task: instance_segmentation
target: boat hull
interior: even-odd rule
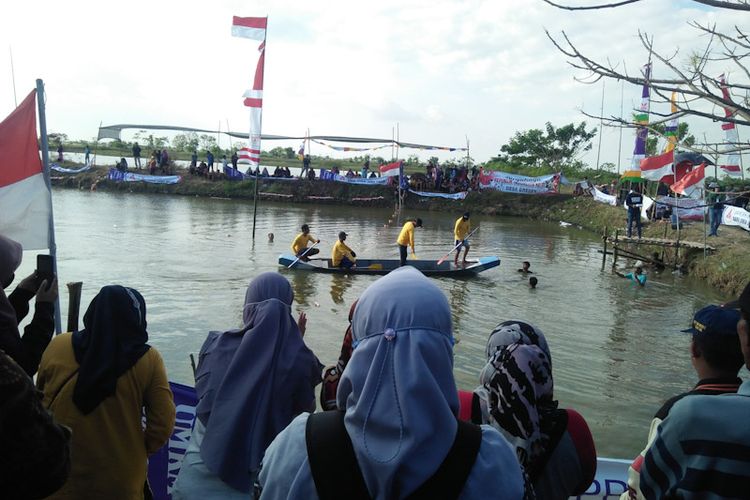
[[[333,267],[330,259],[320,258],[313,258],[308,261],[296,260],[296,256],[289,254],[281,254],[279,258],[279,266],[288,267],[293,264],[292,269],[326,273],[384,275],[401,266],[398,259],[358,259],[356,267],[349,269]],[[455,266],[452,260],[447,260],[438,265],[436,260],[408,260],[406,264],[416,268],[426,275],[437,276],[469,276],[499,266],[500,262],[499,257],[491,256],[469,261],[466,266]]]

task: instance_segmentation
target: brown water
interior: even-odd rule
[[[552,350],[556,395],[562,406],[575,408],[585,416],[594,434],[599,455],[628,458],[642,449],[651,417],[663,400],[692,386],[697,381],[688,356],[689,338],[678,330],[687,326],[694,309],[724,299],[694,280],[667,274],[653,275],[643,290],[607,272],[601,272],[600,239],[575,227],[514,218],[472,216],[472,222],[481,228],[472,238],[471,255],[499,255],[501,266],[469,279],[440,278],[435,280],[451,302],[457,344],[455,350],[455,374],[459,388],[473,389],[484,362],[483,353],[486,336],[499,321],[523,318],[544,330]],[[289,244],[303,222],[307,222],[327,255],[340,229],[349,232],[349,242],[360,257],[397,258],[394,243],[399,227],[383,228],[391,210],[331,206],[260,204],[255,243],[252,239],[252,202],[134,194],[54,190],[60,282],[84,281],[81,317],[91,299],[101,286],[115,282],[139,289],[147,301],[150,339],[163,355],[171,380],[192,383],[189,353],[197,354],[208,331],[238,327],[247,282],[261,271],[278,270],[278,254],[289,252]],[[282,270],[294,287],[297,311],[305,311],[309,319],[306,340],[324,364],[336,362],[350,305],[376,277],[329,275]],[[457,214],[408,212],[425,220],[425,228],[416,234],[418,257],[439,259],[452,247],[452,227]],[[532,291],[516,270],[524,259],[530,261],[540,286]],[[32,270],[36,259],[27,252],[19,277]],[[275,242],[268,243],[266,233],[275,232]],[[62,298],[63,312],[67,307],[67,297]]]

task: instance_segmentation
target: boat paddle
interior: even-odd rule
[[[464,241],[470,237],[473,233],[479,229],[478,227],[473,230],[463,239],[459,241],[459,243],[454,246],[453,249],[444,256],[439,260],[438,259],[437,263],[438,266],[444,262],[450,255],[462,245]]]
[[[318,241],[311,246],[309,247],[287,267],[288,269],[292,267],[303,257],[312,249],[316,247],[319,243]]]

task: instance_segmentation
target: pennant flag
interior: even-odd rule
[[[673,181],[673,172],[672,167],[674,156],[674,150],[672,149],[660,155],[646,158],[640,161],[641,178],[647,180],[667,182]]]
[[[302,160],[304,158],[305,148],[305,141],[303,140],[297,152],[297,156],[299,160]]]
[[[260,161],[260,150],[257,150],[245,147],[238,150],[238,163],[249,163],[254,165],[258,165]]]
[[[249,107],[258,108],[262,108],[262,104],[263,90],[248,90],[243,94],[244,100],[244,105]]]
[[[396,176],[400,175],[401,169],[402,161],[397,161],[385,165],[381,165],[379,168],[381,175],[385,177]]]
[[[679,121],[677,117],[670,119],[665,128],[665,136],[667,140],[664,150],[664,152],[668,152],[674,150],[678,141],[678,135]],[[676,92],[672,92],[671,101],[671,112],[674,116],[678,110],[676,104]]]
[[[742,173],[740,165],[741,159],[737,151],[731,151],[736,148],[739,142],[739,138],[735,123],[729,122],[726,122],[721,125],[725,133],[725,145],[723,149],[726,153],[723,162],[719,163],[719,167],[730,176],[741,177]],[[719,78],[722,93],[725,100],[731,101],[725,76],[722,74]],[[724,107],[725,113],[725,117],[730,117],[734,114],[730,108]]]
[[[246,38],[260,41],[264,41],[266,36],[267,21],[267,17],[257,18],[259,17],[241,17],[233,16],[233,19],[231,31],[232,36]]]
[[[704,186],[705,174],[705,164],[701,164],[700,166],[694,169],[680,180],[670,186],[670,189],[676,193],[693,198],[701,198],[701,190]]]
[[[643,72],[645,80],[642,91],[642,98],[639,111],[634,117],[634,121],[638,125],[636,133],[636,138],[633,156],[631,162],[631,169],[637,170],[640,164],[640,161],[646,157],[646,146],[648,131],[647,126],[649,122],[650,100],[649,84],[651,68],[650,62],[643,67]]]
[[[34,90],[24,100],[0,125],[0,197],[0,233],[23,244],[24,250],[46,249],[50,247],[49,236],[51,211],[50,196],[44,177],[37,138],[36,119],[36,90]]]

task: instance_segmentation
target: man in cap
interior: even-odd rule
[[[634,222],[637,228],[638,238],[641,238],[642,229],[641,210],[643,203],[643,197],[638,186],[636,186],[630,190],[625,200],[625,204],[628,210],[627,223],[628,223],[627,232],[628,237],[632,237],[632,226]]]
[[[465,266],[467,262],[466,260],[470,245],[467,237],[470,231],[470,212],[465,212],[462,217],[457,219],[454,226],[454,233],[456,252],[454,264],[457,268],[458,264],[458,259],[462,248],[464,248],[464,253],[462,263]]]
[[[414,232],[416,227],[422,227],[422,221],[420,217],[415,220],[409,220],[405,223],[400,232],[396,242],[399,248],[400,256],[400,266],[405,266],[407,257],[407,249],[409,245],[411,247],[412,255],[415,256]]]
[[[696,395],[716,395],[728,393],[736,393],[742,382],[737,374],[744,363],[737,330],[737,323],[740,318],[738,311],[714,305],[708,305],[695,314],[690,328],[681,331],[691,334],[690,353],[691,361],[700,382],[691,390],[673,397],[666,401],[656,413],[651,423],[646,447],[630,466],[628,473],[628,491],[621,496],[621,500],[645,498],[639,488],[640,473],[645,455],[650,449],[660,423],[669,415],[672,408],[676,403],[686,397]]]
[[[338,239],[334,245],[331,259],[332,263],[332,267],[339,267],[349,269],[356,266],[356,253],[344,243],[348,234],[342,231],[338,235]]]
[[[319,244],[320,240],[315,238],[310,234],[310,230],[308,224],[303,224],[301,227],[301,233],[296,236],[292,243],[291,247],[296,257],[298,257],[304,261],[308,261],[310,256],[315,255],[319,253],[319,249],[310,247],[309,249],[306,244],[310,243]]]
[[[673,405],[668,416],[658,427],[653,443],[644,458],[640,478],[640,488],[645,498],[748,498],[750,481],[750,425],[747,420],[750,413],[750,381],[744,381],[735,394],[707,395],[694,395],[683,398]],[[747,285],[737,301],[720,308],[703,309],[696,314],[690,332],[698,332],[706,336],[712,335],[732,337],[727,332],[733,322],[746,367],[750,368],[750,284]],[[731,307],[739,307],[739,314]]]

